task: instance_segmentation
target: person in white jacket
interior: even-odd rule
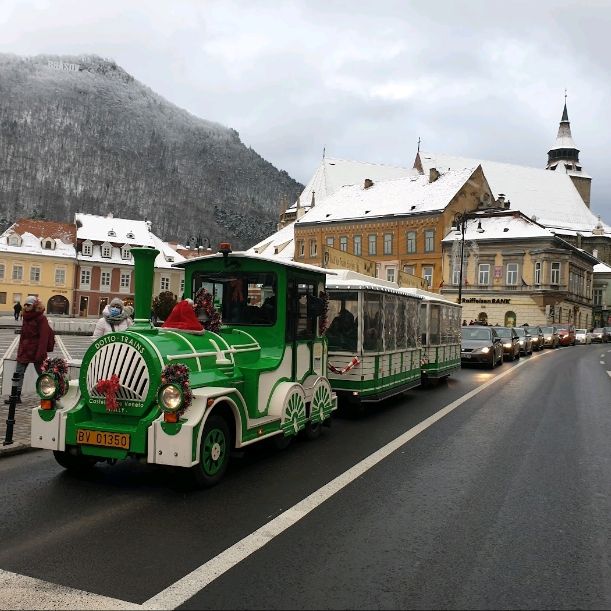
[[[94,340],[105,334],[117,331],[122,331],[127,329],[133,324],[133,320],[129,317],[128,313],[125,309],[123,301],[119,298],[115,298],[104,308],[102,317],[97,321],[92,338]]]

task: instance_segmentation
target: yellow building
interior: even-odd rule
[[[0,314],[14,314],[13,306],[17,302],[23,303],[28,296],[33,295],[40,299],[48,313],[69,315],[72,304],[76,263],[76,227],[72,224],[33,219],[20,219],[0,236]]]
[[[427,176],[419,175],[377,182],[367,178],[363,184],[342,187],[328,197],[318,206],[310,207],[307,213],[294,222],[295,261],[324,266],[323,252],[326,246],[376,262],[376,276],[387,280],[396,281],[400,271],[425,279],[431,290],[439,291],[443,275],[441,241],[451,227],[456,213],[486,207],[494,201],[480,165],[471,168],[441,172],[432,168]]]

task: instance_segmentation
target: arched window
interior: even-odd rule
[[[504,326],[509,327],[514,327],[516,324],[517,320],[515,312],[511,311],[507,311],[505,314],[504,321]]]
[[[478,314],[478,321],[480,324],[487,325],[488,323],[488,317],[486,312],[483,311]]]

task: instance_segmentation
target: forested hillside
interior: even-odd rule
[[[39,56],[28,58],[0,54],[0,215],[3,226],[21,216],[44,217],[53,220],[71,222],[75,212],[102,214],[109,212],[120,217],[152,220],[154,232],[165,239],[184,241],[187,236],[200,233],[214,244],[227,239],[238,248],[249,247],[275,230],[281,199],[293,203],[303,187],[285,172],[277,169],[243,144],[235,130],[196,117],[170,103],[136,80],[112,61],[94,57]]]

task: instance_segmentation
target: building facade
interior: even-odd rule
[[[593,326],[596,327],[606,326],[611,327],[611,266],[602,263],[598,263],[594,268],[593,310]]]

